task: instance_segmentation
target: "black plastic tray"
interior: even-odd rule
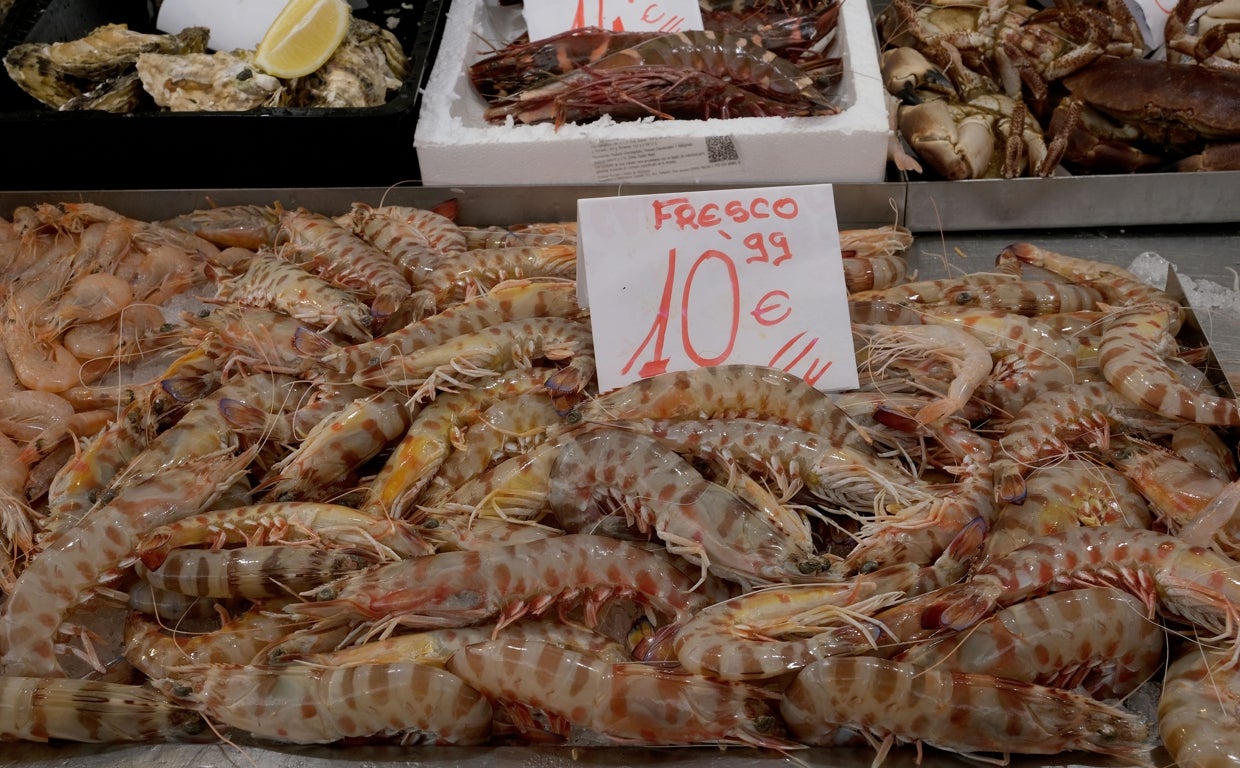
[[[58,112],[31,98],[0,70],[0,133],[8,150],[0,174],[0,188],[12,190],[63,189],[383,186],[420,180],[413,138],[421,95],[438,43],[447,0],[371,0],[366,8],[354,9],[355,15],[393,29],[411,63],[411,75],[383,106],[356,109],[269,108],[238,112],[146,112],[124,115],[96,111]],[[54,42],[78,38],[103,23],[122,22],[139,31],[153,32],[157,5],[149,0],[18,0],[0,24],[0,46],[5,52],[20,42]],[[398,20],[393,28],[386,25],[389,18]]]

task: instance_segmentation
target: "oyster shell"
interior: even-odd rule
[[[399,41],[393,33],[371,22],[354,17],[351,21],[345,38],[328,61],[316,71],[292,82],[290,86],[290,105],[304,107],[354,108],[379,106],[386,102],[388,92],[399,89],[410,70],[409,62]]]
[[[201,27],[191,27],[175,35],[142,33],[131,30],[124,24],[108,24],[96,28],[82,38],[65,42],[49,43],[28,42],[16,45],[5,54],[4,63],[9,76],[19,87],[44,104],[58,108],[70,100],[92,90],[102,83],[132,71],[138,56],[149,51],[173,54],[205,50],[209,31]]]
[[[196,53],[178,55],[147,53],[138,57],[137,71],[144,88],[159,106],[175,111],[242,111],[255,108],[281,106],[286,91],[281,81],[256,69],[240,52],[217,52],[212,54]]]

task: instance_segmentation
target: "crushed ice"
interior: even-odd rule
[[[1145,283],[1160,289],[1165,288],[1169,269],[1174,269],[1178,280],[1183,288],[1190,307],[1197,311],[1206,310],[1219,310],[1240,319],[1240,290],[1211,281],[1194,279],[1184,274],[1173,264],[1155,252],[1145,252],[1138,255],[1127,269],[1134,274]]]

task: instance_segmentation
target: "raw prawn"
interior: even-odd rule
[[[1179,315],[1179,305],[1138,306],[1117,311],[1106,320],[1098,350],[1098,358],[1104,377],[1129,400],[1167,418],[1194,423],[1227,426],[1240,426],[1240,406],[1234,398],[1210,394],[1184,385],[1163,359],[1177,348],[1171,328]]]
[[[629,524],[640,532],[653,531],[665,544],[669,551],[701,566],[702,572],[746,584],[802,580],[826,567],[814,549],[808,524],[800,515],[784,510],[780,518],[766,514],[720,484],[708,481],[684,459],[654,439],[628,431],[602,428],[585,432],[563,443],[552,468],[547,502],[550,511],[568,530],[590,531],[597,520],[617,508]]]
[[[1240,753],[1240,731],[1231,726],[1237,715],[1237,704],[1240,697],[1240,670],[1230,665],[1229,651],[1209,648],[1192,642],[1186,642],[1167,666],[1158,707],[1158,727],[1164,746],[1177,765],[1186,768],[1225,768],[1235,763],[1235,756]]]
[[[63,676],[56,657],[55,635],[68,611],[112,569],[120,566],[136,547],[139,537],[148,529],[200,511],[243,475],[251,455],[225,455],[195,461],[124,487],[112,500],[96,509],[78,525],[60,531],[42,544],[40,554],[25,567],[0,610],[0,662],[6,675]]]
[[[42,742],[57,740],[91,743],[173,741],[200,741],[213,736],[198,714],[170,701],[159,692],[143,686],[77,679],[26,677],[10,675],[0,676],[0,699],[5,703],[0,709],[0,741],[20,740]]]
[[[363,621],[372,626],[368,634],[386,634],[400,626],[414,629],[459,626],[495,619],[500,627],[526,615],[538,615],[554,607],[565,612],[574,603],[584,603],[586,624],[597,624],[599,607],[611,600],[627,596],[663,614],[682,618],[712,601],[707,591],[693,591],[694,580],[676,569],[668,555],[629,542],[577,533],[475,552],[444,552],[375,567],[312,591],[315,601],[287,606],[286,611],[295,616],[319,619],[330,624]]]
[[[141,539],[134,551],[148,567],[158,568],[169,551],[179,547],[239,545],[311,543],[321,546],[366,550],[377,559],[393,560],[430,553],[430,548],[413,527],[399,520],[373,517],[343,505],[304,501],[249,505],[209,511],[151,529]]]
[[[538,317],[562,317],[575,320],[583,319],[586,313],[577,304],[577,290],[575,282],[566,280],[525,280],[505,281],[491,290],[372,340],[351,345],[330,352],[322,359],[341,373],[354,373],[362,368],[380,364],[395,356],[408,354],[445,343],[456,337],[477,332],[499,323]]]
[[[848,416],[824,393],[812,387],[801,377],[774,368],[746,365],[722,365],[665,373],[643,379],[600,396],[577,409],[582,421],[601,422],[622,419],[657,418],[679,419],[683,418],[706,419],[731,417],[754,418],[790,424],[813,433],[834,445],[845,445],[857,437]]]
[[[281,257],[312,271],[335,285],[373,297],[371,308],[377,324],[395,312],[410,295],[412,288],[399,267],[386,253],[327,216],[300,209],[281,212],[275,252]]]
[[[875,768],[883,763],[893,745],[908,743],[932,746],[979,759],[996,752],[1005,760],[1010,753],[1051,754],[1077,750],[1094,752],[1144,764],[1148,763],[1148,725],[1135,714],[1065,690],[982,675],[919,666],[872,657],[828,657],[804,667],[783,694],[780,710],[795,739],[810,745],[831,745],[841,732],[858,731],[876,748]]]
[[[370,308],[349,292],[339,288],[295,265],[282,260],[268,252],[252,258],[243,274],[221,281],[218,285],[216,296],[211,300],[217,303],[235,302],[243,305],[277,309],[302,322],[309,323],[323,330],[333,330],[354,341],[370,340],[373,317]]]
[[[348,738],[391,736],[410,744],[474,744],[483,742],[490,734],[492,711],[486,699],[456,676],[435,666],[408,662],[402,663],[357,665],[336,669],[297,665],[278,667],[234,665],[187,666],[172,668],[169,677],[154,681],[154,685],[174,702],[200,711],[207,720],[243,730],[256,737],[297,744],[329,743]]]
[[[552,712],[574,724],[588,728],[617,743],[657,745],[734,744],[789,749],[798,746],[780,737],[770,694],[744,683],[730,683],[636,662],[617,664],[587,654],[532,640],[523,642],[502,639],[465,647],[448,660],[448,668],[490,697]]]
[[[1081,690],[1100,700],[1127,697],[1156,672],[1164,657],[1164,628],[1147,613],[1141,601],[1126,592],[1110,587],[1089,587],[1054,593],[1011,605],[969,629],[934,641],[911,646],[896,659],[921,666],[988,675],[1071,690]]]
[[[1230,641],[1232,653],[1240,652],[1235,636],[1240,630],[1240,566],[1233,560],[1205,547],[1189,545],[1170,535],[1147,530],[1116,526],[1079,527],[1045,536],[980,567],[968,582],[952,588],[922,615],[924,625],[966,629],[996,610],[1033,596],[1081,586],[1108,585],[1122,589],[1141,599],[1149,611],[1190,625],[1209,636]]]

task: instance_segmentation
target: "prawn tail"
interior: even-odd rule
[[[966,583],[962,586],[945,590],[941,598],[928,606],[921,615],[921,624],[923,628],[945,628],[960,631],[973,626],[990,614],[995,609],[995,598],[991,592]]]

